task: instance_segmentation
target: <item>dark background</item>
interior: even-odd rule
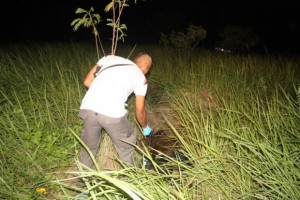
[[[219,33],[227,25],[252,26],[260,39],[260,44],[272,49],[295,51],[299,51],[299,44],[300,26],[299,22],[300,16],[300,5],[298,0],[262,0],[258,1],[242,0],[238,1],[220,0],[138,0],[136,4],[131,0],[129,2],[130,6],[125,9],[121,19],[128,27],[125,43],[150,44],[157,43],[162,32],[169,34],[172,31],[183,31],[191,24],[196,25],[200,25],[207,30],[207,39],[201,44],[213,49],[219,39]],[[71,23],[74,19],[81,16],[75,14],[75,10],[80,7],[88,10],[92,5],[103,19],[102,24],[98,27],[102,41],[109,42],[111,31],[106,25],[106,18],[112,16],[103,12],[105,6],[111,0],[53,0],[49,1],[41,0],[12,0],[1,6],[1,36],[0,43],[37,42],[76,41],[87,40],[93,42],[93,36],[90,29],[82,28],[75,32],[72,30]]]

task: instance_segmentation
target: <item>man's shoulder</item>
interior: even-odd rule
[[[104,62],[109,63],[124,64],[130,64],[135,65],[135,63],[128,59],[120,56],[114,55],[110,55],[103,57],[101,60]]]

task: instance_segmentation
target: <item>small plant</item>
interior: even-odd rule
[[[186,32],[176,32],[172,31],[170,35],[168,36],[163,33],[161,36],[159,43],[160,44],[165,46],[169,46],[177,48],[180,51],[187,51],[189,55],[191,54],[201,41],[205,39],[207,34],[207,31],[201,26],[190,25],[187,29]]]
[[[107,26],[113,27],[112,28],[112,36],[111,55],[115,55],[117,47],[118,41],[121,40],[124,42],[124,38],[126,35],[124,31],[124,30],[128,30],[126,24],[121,24],[121,16],[123,12],[124,8],[129,6],[129,4],[127,4],[128,0],[112,0],[111,2],[107,4],[104,10],[106,12],[112,11],[112,18],[106,20],[108,21]],[[83,14],[85,15],[81,18],[74,19],[70,26],[74,26],[73,30],[75,31],[81,26],[88,27],[92,26],[93,30],[93,33],[95,37],[96,46],[98,58],[99,60],[99,56],[98,43],[99,43],[102,49],[104,56],[105,54],[101,41],[96,27],[101,20],[100,15],[98,14],[94,14],[94,9],[92,6],[89,11],[79,8],[76,10],[76,14]],[[135,0],[136,4],[137,0]]]
[[[111,10],[113,14],[112,19],[107,19],[107,20],[109,23],[107,25],[112,27],[113,31],[112,36],[112,43],[111,50],[112,50],[111,54],[115,54],[117,48],[117,44],[119,40],[122,40],[124,43],[124,38],[126,35],[123,30],[127,30],[127,28],[126,24],[121,24],[121,15],[122,13],[124,8],[129,6],[127,3],[128,0],[112,0],[105,8],[105,12],[109,12]],[[138,0],[135,0],[135,4],[136,2]]]
[[[72,21],[71,26],[73,26],[73,30],[76,31],[78,30],[80,26],[88,27],[86,28],[92,27],[93,31],[91,32],[94,34],[96,47],[98,59],[100,58],[99,54],[99,50],[98,43],[99,43],[102,49],[103,55],[105,55],[105,53],[100,39],[98,31],[96,27],[96,26],[99,22],[100,24],[101,18],[99,14],[94,14],[94,9],[92,6],[88,12],[87,10],[80,8],[78,8],[75,13],[78,14],[84,14],[82,18],[78,18]]]

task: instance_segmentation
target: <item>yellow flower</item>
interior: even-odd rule
[[[36,188],[36,192],[39,193],[47,194],[46,193],[46,188]]]

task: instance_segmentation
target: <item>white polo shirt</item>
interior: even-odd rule
[[[105,115],[116,118],[122,117],[127,111],[125,108],[125,103],[127,100],[129,95],[133,93],[137,95],[145,96],[147,91],[147,80],[142,72],[135,63],[127,59],[118,56],[110,55],[100,59],[97,63],[98,65],[102,66],[101,70],[106,69],[98,75],[93,81],[90,87],[84,97],[81,104],[80,109],[88,109],[96,112]],[[128,65],[120,66],[116,66],[109,68],[106,67],[119,64],[130,64]]]

